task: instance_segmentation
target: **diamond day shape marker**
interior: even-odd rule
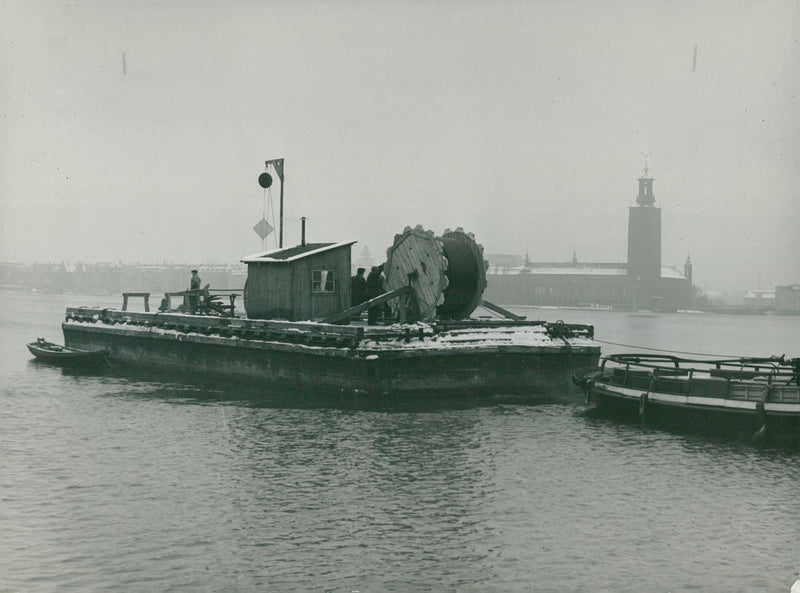
[[[263,241],[273,230],[273,228],[266,219],[262,218],[253,228],[253,229],[260,237]]]

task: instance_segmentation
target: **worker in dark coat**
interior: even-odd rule
[[[189,309],[190,313],[194,313],[199,305],[200,297],[201,279],[198,274],[198,270],[191,270],[190,291],[188,298]]]
[[[383,293],[382,278],[383,263],[379,266],[373,266],[366,280],[366,289],[365,300],[369,300],[378,296]],[[381,311],[381,306],[369,307],[368,314],[368,324],[372,325],[376,324]]]
[[[356,275],[351,277],[351,306],[356,306],[362,303],[366,300],[366,280],[364,276],[365,268],[358,268]]]

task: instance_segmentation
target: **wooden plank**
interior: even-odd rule
[[[481,303],[481,306],[495,313],[502,315],[507,318],[512,320],[521,321],[526,319],[526,317],[517,315],[499,306],[484,299]]]
[[[322,322],[326,324],[333,324],[350,318],[374,306],[380,305],[392,299],[405,294],[409,294],[414,292],[412,288],[407,285],[402,287],[380,295],[370,300],[330,316]],[[338,325],[335,327],[347,327]]]
[[[498,319],[500,320],[463,320],[437,321],[433,326],[440,331],[445,331],[453,329],[486,328],[506,328],[540,326],[545,327],[548,322],[537,320],[521,320],[519,321]]]

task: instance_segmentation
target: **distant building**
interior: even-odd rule
[[[775,310],[782,313],[787,313],[800,314],[800,284],[791,284],[793,285],[779,286],[775,287]]]
[[[492,262],[487,273],[488,287],[485,294],[487,300],[505,305],[596,306],[633,309],[673,310],[691,307],[692,283],[692,263],[688,256],[682,272],[675,267],[663,266],[661,262],[661,209],[655,206],[652,177],[648,176],[645,167],[645,175],[638,179],[639,187],[635,206],[629,207],[628,242],[628,263],[579,263],[575,253],[571,262],[551,263],[533,263],[526,257],[522,266],[507,266]]]
[[[772,311],[776,310],[776,289],[760,289],[758,290],[750,290],[745,292],[743,304],[745,308],[754,310],[755,311]]]
[[[189,288],[190,269],[198,268],[204,284],[210,283],[212,289],[242,289],[246,280],[246,267],[242,265],[177,264],[133,264],[89,263],[78,262],[71,265],[59,264],[14,264],[0,263],[0,288],[23,288],[52,293],[109,294],[118,294],[122,292],[148,292],[152,293],[180,291]]]
[[[354,273],[357,268],[363,268],[368,272],[375,263],[370,251],[367,246],[364,246],[361,251],[359,256],[356,260],[354,268],[352,271]]]
[[[487,254],[486,257],[492,264],[494,266],[501,269],[504,268],[510,268],[522,266],[524,262],[528,259],[527,254],[524,256],[517,254]]]

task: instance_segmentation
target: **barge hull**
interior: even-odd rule
[[[320,391],[382,393],[425,393],[440,392],[525,395],[536,394],[559,400],[574,399],[576,391],[569,378],[574,372],[596,367],[599,357],[599,347],[565,348],[545,348],[510,346],[415,350],[402,349],[371,352],[355,348],[314,346],[256,339],[244,339],[194,333],[167,333],[122,325],[90,324],[65,322],[62,326],[66,345],[76,348],[108,350],[111,363],[196,373],[279,386]]]

